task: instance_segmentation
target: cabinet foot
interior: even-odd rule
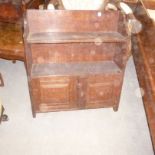
[[[33,110],[32,114],[33,118],[36,118],[36,114]]]
[[[16,60],[12,60],[12,63],[16,63]]]
[[[118,107],[120,106],[113,106],[114,113],[115,112],[119,111],[118,110]]]

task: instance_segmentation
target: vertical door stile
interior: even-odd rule
[[[78,84],[77,88],[78,86],[78,106],[81,110],[81,108],[85,108],[86,98],[86,93],[87,85],[87,81],[86,77],[79,77],[78,80],[77,86]]]

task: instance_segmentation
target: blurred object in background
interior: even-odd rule
[[[140,0],[146,12],[149,17],[149,19],[150,17],[155,24],[155,0],[151,0],[147,1],[143,0]]]
[[[122,0],[123,2],[132,3],[136,3],[140,0]]]
[[[4,86],[3,78],[2,77],[1,72],[0,75],[0,85],[1,87]]]
[[[0,21],[4,22],[8,22],[15,23],[20,20],[21,20],[23,14],[26,10],[27,9],[39,9],[39,5],[42,3],[44,3],[44,0],[0,0]]]
[[[21,11],[20,8],[18,8],[10,2],[6,3],[0,3],[0,21],[5,22],[15,22],[20,19],[21,15]]]
[[[150,18],[155,22],[155,10],[149,9],[147,9],[147,12]]]
[[[106,1],[108,0],[91,0],[91,3],[90,0],[83,0],[85,1],[81,0],[60,0],[58,1],[62,1],[62,3],[65,9],[70,10],[100,10],[105,7]]]
[[[4,115],[4,110],[5,110],[2,104],[1,99],[0,102],[0,123],[3,121],[8,121],[8,117],[5,113]]]
[[[23,14],[25,13],[26,9],[30,8],[35,9],[39,8],[39,4],[42,3],[42,0],[29,0],[31,1],[25,0],[4,0],[0,0],[0,52],[0,58],[6,59],[9,60],[13,60],[14,63],[17,59],[18,60],[24,61],[24,55],[23,38],[23,34],[22,30],[23,26]]]

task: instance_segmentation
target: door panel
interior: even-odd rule
[[[118,80],[118,77],[121,77],[121,74],[116,75],[118,74],[112,75],[114,74],[108,74],[110,75],[106,75],[96,76],[88,77],[87,83],[86,96],[86,108],[90,108],[107,107],[112,106],[119,103],[114,102],[117,100],[118,96],[115,92],[117,92],[119,88],[115,85],[115,81],[116,79]],[[120,82],[121,82],[122,78],[120,78]]]
[[[76,85],[77,81],[76,78],[62,77],[46,77],[42,78],[36,79],[38,84],[34,86],[38,92],[39,93],[32,93],[35,95],[34,97],[34,98],[40,98],[36,100],[40,102],[37,103],[38,110],[41,111],[52,111],[71,108],[75,108],[76,107],[77,99],[77,92]],[[35,97],[36,96],[37,95],[37,97]]]
[[[57,81],[53,81],[49,80],[51,81],[45,81],[47,82],[40,81],[40,85],[41,99],[42,102],[48,103],[52,102],[53,103],[68,103],[69,101],[69,82],[67,83],[64,82],[60,83],[55,82]]]
[[[92,84],[88,84],[87,93],[87,102],[92,103],[102,103],[104,101],[109,101],[107,100],[111,99],[111,97],[113,93],[113,85],[109,83],[96,83]]]

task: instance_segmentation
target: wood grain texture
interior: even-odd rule
[[[145,0],[141,1],[143,2],[145,7],[149,9],[155,9],[155,0]]]
[[[0,21],[10,22],[14,22],[15,23],[18,19],[19,21],[20,16],[21,18],[21,14],[20,10],[17,9],[13,4],[9,3],[0,3]]]
[[[36,0],[34,1],[30,0],[28,4],[27,2],[24,6],[23,11],[22,8],[22,4],[21,2],[14,5],[13,3],[0,3],[0,58],[11,60],[19,60],[24,61],[25,59],[24,51],[23,38],[23,25],[22,20],[24,11],[29,8],[38,8],[39,4],[42,1]]]
[[[32,10],[28,10],[27,13],[27,17],[26,17],[29,22],[27,22],[29,29],[28,37],[34,34],[50,32],[49,33],[59,32],[57,35],[60,33],[65,32],[75,33],[76,32],[80,33],[81,32],[88,32],[86,33],[93,32],[109,32],[107,31],[117,32],[118,27],[119,26],[114,23],[118,23],[119,17],[119,11],[113,12],[112,10],[111,12],[105,11],[107,12],[99,11],[89,11],[83,10],[85,11],[81,11],[75,10],[77,11],[71,10],[50,10],[52,11],[46,10],[38,10],[40,11]],[[109,22],[106,21],[108,20]],[[37,22],[37,27],[36,25]]]
[[[146,8],[151,9],[155,9],[155,0],[123,0],[123,1],[128,3],[131,4],[129,3],[133,4],[131,3],[135,4],[141,2],[143,3]]]
[[[132,38],[133,46],[132,46],[135,65],[136,65],[136,70],[137,72],[140,85],[144,92],[143,97],[144,104],[148,122],[153,145],[153,146],[155,150],[155,88],[155,75],[154,77],[155,68],[155,27],[153,22],[147,15],[143,7],[139,4],[135,12],[135,16],[141,21],[143,25],[143,29],[141,33],[136,36],[133,36]]]
[[[129,44],[130,42],[130,37],[128,36],[127,27],[125,23],[125,19],[119,11],[109,11],[105,12],[95,11],[75,11],[71,10],[43,11],[38,11],[32,10],[27,12],[27,15],[25,21],[24,37],[26,61],[29,85],[33,111],[33,117],[38,112],[43,112],[67,110],[93,108],[113,107],[116,111],[118,108],[119,102],[123,79],[125,66],[130,52]],[[37,21],[37,26],[35,25]],[[38,40],[38,35],[40,36]]]
[[[22,30],[21,25],[10,23],[8,23],[0,22],[0,58],[15,60],[20,60],[24,61],[24,49],[22,35]]]

